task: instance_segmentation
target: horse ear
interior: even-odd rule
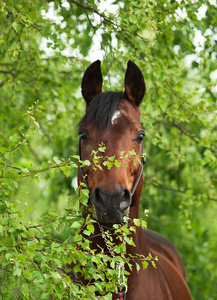
[[[141,71],[137,65],[130,60],[129,59],[127,66],[127,70],[125,75],[125,79],[124,83],[125,87],[125,93],[127,100],[128,100],[134,103],[138,106],[139,106],[145,94],[146,87],[145,86],[144,78]]]
[[[86,70],[83,77],[81,86],[82,90],[82,94],[84,99],[88,105],[91,102],[94,97],[102,91],[102,84],[103,80],[102,77],[101,68],[100,67],[101,63],[98,59],[97,61],[93,62]]]

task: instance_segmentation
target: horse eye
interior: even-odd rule
[[[87,141],[88,139],[88,132],[86,131],[83,131],[79,132],[80,137],[82,141]]]
[[[142,143],[144,136],[145,138],[145,133],[143,132],[139,132],[136,137],[136,142],[140,143],[138,144]]]

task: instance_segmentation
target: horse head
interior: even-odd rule
[[[124,83],[125,90],[124,93],[116,92],[102,92],[102,75],[99,60],[90,65],[85,72],[82,81],[82,94],[86,104],[86,112],[80,124],[79,132],[80,136],[79,147],[81,161],[88,160],[93,162],[93,156],[94,150],[99,157],[99,166],[94,168],[92,164],[79,169],[78,176],[78,182],[85,182],[91,194],[97,217],[98,222],[102,225],[110,227],[114,224],[122,223],[124,219],[129,213],[130,207],[138,205],[137,200],[140,196],[142,187],[142,142],[145,135],[144,131],[140,122],[140,111],[139,107],[145,93],[145,83],[141,70],[131,61],[128,62]],[[100,151],[99,145],[105,147]]]

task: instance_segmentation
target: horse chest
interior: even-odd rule
[[[128,279],[128,286],[127,299],[132,300],[171,300],[176,298],[173,298],[168,285],[161,273],[160,269],[155,269],[151,266],[149,266],[145,269],[141,269],[136,275],[131,274]]]

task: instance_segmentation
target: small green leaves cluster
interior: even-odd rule
[[[138,273],[141,268],[145,269],[151,264],[155,268],[157,268],[155,262],[158,261],[158,257],[153,257],[150,252],[147,258],[143,255],[136,253],[134,256],[130,254],[126,255],[128,245],[134,247],[136,246],[133,240],[133,235],[136,231],[138,227],[148,228],[146,222],[142,219],[135,219],[131,220],[127,217],[125,217],[125,224],[121,225],[113,225],[114,232],[110,230],[105,232],[105,238],[111,247],[112,250],[115,254],[115,258],[113,258],[112,265],[120,266],[125,268],[125,275],[129,275],[129,272],[126,271],[126,265],[127,269],[132,271],[134,264]]]
[[[115,155],[110,157],[104,155],[103,153],[107,152],[106,151],[106,146],[102,143],[101,143],[96,151],[94,150],[93,149],[91,154],[93,163],[92,167],[95,171],[98,167],[98,169],[103,170],[102,164],[105,168],[106,166],[109,170],[112,166],[115,166],[119,168],[121,165],[116,158],[116,156]]]
[[[15,161],[20,152],[25,151],[26,148],[28,148],[28,139],[32,137],[36,130],[40,129],[40,126],[36,118],[40,115],[44,108],[43,106],[39,105],[39,101],[36,101],[34,105],[33,105],[28,109],[23,117],[23,124],[19,128],[19,132],[9,136],[9,142],[7,147],[0,147],[0,177],[4,180],[12,178],[17,179],[27,177],[29,177],[33,179],[38,177],[42,173],[48,171],[52,179],[56,173],[62,170],[63,174],[69,178],[70,172],[73,168],[77,168],[78,163],[76,162],[77,158],[76,155],[66,160],[64,158],[60,159],[54,155],[53,161],[44,162],[44,160],[40,166],[29,165],[24,163],[23,166]],[[13,184],[18,188],[18,183],[14,179]]]
[[[121,167],[122,162],[126,168],[127,167],[130,160],[133,160],[134,164],[136,165],[138,161],[141,163],[141,157],[140,155],[136,153],[134,149],[128,152],[124,151],[121,151],[119,156],[118,159],[116,155],[110,156],[105,155],[106,150],[106,146],[102,143],[101,143],[98,148],[97,150],[92,150],[91,156],[91,160],[86,160],[82,162],[81,166],[90,166],[94,169],[92,170],[96,170],[98,169],[103,170],[103,166],[107,168],[108,170],[112,168],[113,166],[118,168]]]

